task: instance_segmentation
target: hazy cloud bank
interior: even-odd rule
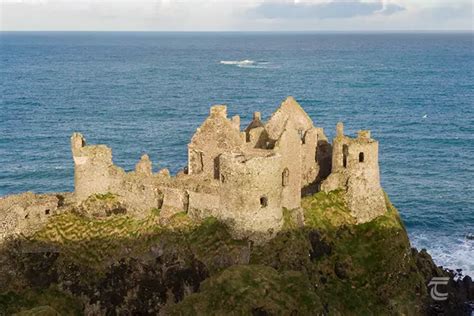
[[[253,14],[267,18],[274,19],[313,19],[350,18],[360,16],[367,16],[375,14],[389,15],[404,10],[404,7],[394,4],[385,4],[382,2],[365,2],[354,0],[356,1],[334,1],[323,3],[301,2],[290,1],[284,2],[279,2],[267,1],[262,3],[248,13]]]

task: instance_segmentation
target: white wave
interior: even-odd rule
[[[224,61],[226,60],[220,61],[221,64],[230,65],[235,65],[240,66],[251,65],[255,63],[255,61],[246,59],[247,60],[235,61],[237,60]]]
[[[426,234],[410,234],[412,245],[421,250],[422,247],[427,249],[436,264],[453,270],[462,269],[463,275],[468,275],[472,277],[474,276],[474,262],[472,259],[474,256],[474,240],[469,239],[464,236],[438,236],[435,234],[430,233]]]
[[[224,60],[220,61],[220,64],[228,65],[232,65],[241,68],[250,68],[263,69],[280,68],[271,64],[270,62],[266,61],[258,61],[246,59],[244,60]]]

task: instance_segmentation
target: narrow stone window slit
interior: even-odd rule
[[[346,168],[347,168],[347,159],[349,151],[348,149],[348,145],[343,145],[343,167]]]
[[[268,203],[268,198],[266,196],[262,196],[261,198],[260,196],[260,204],[262,208],[263,208],[267,207]]]

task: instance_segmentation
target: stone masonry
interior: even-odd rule
[[[272,115],[265,124],[259,112],[255,112],[252,121],[245,129],[241,131],[239,115],[228,119],[226,106],[220,105],[211,107],[209,116],[197,130],[188,146],[188,164],[184,171],[172,178],[166,168],[154,174],[149,156],[143,154],[134,171],[126,172],[112,163],[112,150],[104,145],[87,145],[82,134],[74,133],[71,139],[71,144],[75,168],[75,198],[78,203],[85,201],[90,195],[111,193],[119,197],[128,210],[141,217],[154,208],[161,209],[160,216],[169,217],[179,212],[185,212],[196,218],[214,216],[229,224],[237,236],[271,236],[282,227],[283,209],[300,210],[302,192],[329,191],[338,189],[346,191],[348,207],[359,223],[369,221],[386,211],[383,192],[380,185],[378,159],[378,142],[372,139],[369,131],[360,131],[356,139],[344,136],[342,123],[337,124],[337,134],[331,147],[322,128],[316,127],[310,117],[292,97],[288,97]]]

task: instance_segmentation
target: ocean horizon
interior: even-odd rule
[[[472,32],[147,32],[0,32],[0,80],[1,84],[0,121],[0,196],[28,191],[41,192],[73,191],[73,163],[70,148],[70,137],[74,131],[81,132],[90,144],[105,144],[111,147],[115,164],[130,171],[144,152],[150,155],[155,171],[166,167],[174,174],[187,164],[187,143],[207,115],[212,104],[227,104],[229,116],[240,114],[243,128],[250,122],[253,111],[260,111],[266,120],[287,96],[294,96],[311,117],[317,127],[322,127],[330,140],[334,137],[336,122],[344,122],[346,134],[353,136],[360,129],[371,129],[373,138],[379,141],[382,186],[400,212],[414,247],[427,249],[437,264],[452,269],[462,269],[464,274],[474,275],[474,241],[466,237],[474,232],[474,145],[474,40]]]

